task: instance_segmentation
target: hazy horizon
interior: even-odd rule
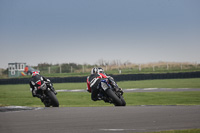
[[[46,63],[59,64],[63,63],[94,64],[101,60],[109,61],[118,60],[122,62],[128,61],[132,63],[146,63],[163,61],[166,62],[200,62],[200,13],[200,1],[196,0],[169,0],[165,1],[155,0],[150,1],[148,0],[103,0],[99,1],[89,0],[66,0],[42,0],[44,1],[36,0],[21,0],[15,1],[1,0],[0,3],[0,60],[0,68],[7,68],[9,63],[20,62],[24,62],[30,65],[34,66],[40,63]]]

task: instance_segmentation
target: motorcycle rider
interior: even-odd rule
[[[119,90],[122,91],[122,89],[118,87],[117,83],[114,80],[113,77],[110,76],[107,76],[107,74],[106,73],[105,74],[103,68],[98,68],[98,73],[104,77],[106,76],[106,78],[108,78],[111,83],[112,87],[115,88],[118,92]],[[104,75],[104,76],[103,75]]]
[[[99,94],[99,84],[101,80],[106,79],[107,79],[107,81],[111,83],[112,87],[116,89],[118,91],[122,91],[122,89],[118,87],[118,86],[114,80],[111,76],[107,76],[104,72],[105,71],[101,68],[96,68],[96,67],[91,70],[91,75],[87,77],[87,90],[90,94],[91,92],[91,99],[94,101],[101,100],[101,97],[97,94]],[[106,88],[104,89],[108,88],[107,84],[105,83],[104,83],[101,82],[102,85],[101,86]]]
[[[31,78],[29,83],[31,92],[32,92],[32,96],[35,97],[37,97],[41,99],[42,102],[44,99],[43,95],[42,94],[42,93],[40,89],[39,91],[35,85],[34,79],[41,79],[42,77],[43,81],[46,81],[47,82],[47,86],[49,89],[50,87],[53,92],[54,92],[55,96],[57,93],[54,88],[53,85],[50,80],[39,74],[40,73],[36,71],[32,73],[32,78]]]

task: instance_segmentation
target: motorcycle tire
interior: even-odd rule
[[[114,103],[115,106],[123,106],[122,103],[122,102],[118,96],[110,89],[107,89],[106,91],[107,95],[111,98],[113,103]]]
[[[59,107],[59,103],[58,100],[56,96],[52,91],[49,91],[47,92],[50,99],[51,99],[51,103],[53,107]]]
[[[45,106],[46,107],[50,107],[50,102],[49,104],[50,100],[49,98],[45,98],[43,102]]]
[[[126,106],[126,103],[123,97],[124,96],[120,96],[120,98],[122,102],[122,106]]]

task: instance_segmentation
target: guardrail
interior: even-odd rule
[[[137,74],[115,75],[111,75],[116,81],[120,81],[137,80],[143,80],[160,79],[172,79],[189,78],[200,78],[200,72],[185,72],[183,73],[169,73],[151,74]],[[51,83],[65,83],[86,82],[86,77],[52,77],[48,78],[53,82]],[[0,79],[0,85],[5,84],[28,84],[30,80],[30,78],[12,78],[10,79]]]

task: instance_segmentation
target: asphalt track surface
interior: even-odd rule
[[[200,106],[137,106],[115,107],[110,106],[108,107],[71,107],[49,108],[33,108],[33,111],[29,108],[19,111],[18,110],[12,111],[0,112],[0,132],[3,133],[95,133],[115,133],[113,132],[121,133],[130,133],[141,132],[160,131],[168,130],[187,129],[193,129],[200,128]]]
[[[123,133],[147,132],[156,131],[172,130],[185,129],[193,129],[200,128],[200,106],[140,106],[112,107],[71,107],[49,108],[26,107],[16,106],[10,106],[8,107],[0,107],[0,133],[80,133],[91,133],[95,132],[100,133],[114,133],[112,132]],[[147,92],[170,91],[200,91],[200,89],[178,88],[180,89],[158,88],[147,88],[141,89],[124,89],[124,92]],[[86,90],[81,89],[79,90],[60,90],[57,92],[82,92]]]

